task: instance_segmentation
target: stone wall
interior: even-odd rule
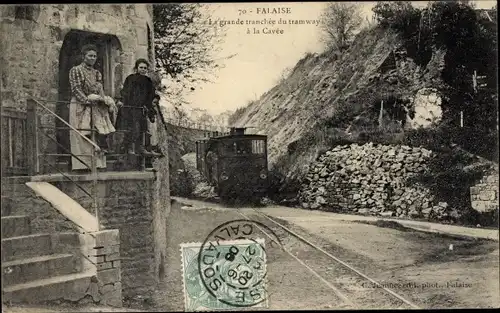
[[[99,222],[103,230],[110,230],[115,229],[119,231],[120,241],[119,259],[108,259],[117,255],[110,251],[107,262],[103,257],[99,266],[104,270],[116,267],[115,263],[119,262],[121,267],[120,282],[124,301],[144,301],[149,299],[150,303],[161,306],[168,300],[165,295],[164,276],[166,272],[166,220],[170,207],[170,200],[167,187],[167,193],[163,192],[165,182],[152,172],[111,172],[98,174],[97,190],[98,196],[98,214]],[[70,221],[60,214],[42,199],[37,197],[30,189],[23,184],[24,180],[8,178],[2,180],[2,200],[11,199],[11,210],[13,214],[27,214],[33,219],[32,225],[36,231],[45,232],[76,230]],[[62,176],[58,175],[43,175],[30,178],[34,180],[50,182],[72,198],[93,214],[92,201],[82,190]],[[71,175],[72,179],[78,182],[80,186],[88,191],[92,190],[92,177],[88,175]]]
[[[170,204],[167,198],[161,199],[159,194],[158,179],[153,172],[108,172],[99,174],[98,191],[99,224],[105,229],[118,229],[120,233],[121,279],[124,300],[134,302],[149,299],[158,305],[167,300],[159,296],[163,291],[161,286],[166,267],[166,216]],[[54,184],[94,214],[91,204],[92,200],[80,189],[73,184],[65,182],[55,182]],[[79,182],[85,189],[92,190],[91,176],[80,176]]]
[[[489,212],[494,211],[499,209],[499,174],[498,169],[496,171],[492,171],[488,173],[480,180],[478,184],[470,188],[471,202],[472,208],[480,212]]]
[[[432,151],[422,148],[403,146],[376,145],[369,143],[361,146],[357,144],[338,146],[328,151],[312,164],[299,192],[299,199],[304,208],[351,212],[363,214],[386,216],[419,218],[445,220],[452,218],[457,218],[459,213],[445,202],[438,202],[427,188],[416,183],[411,183],[409,179],[426,170],[426,161],[432,157]]]
[[[185,189],[185,184],[183,177],[184,172],[178,172],[186,170],[186,166],[181,158],[188,153],[192,153],[196,151],[196,147],[195,143],[197,139],[205,138],[205,132],[201,130],[186,128],[167,123],[167,128],[165,132],[163,125],[159,125],[162,129],[163,132],[161,140],[164,140],[167,144],[169,163],[170,190],[172,194],[178,196],[185,195],[184,191]]]

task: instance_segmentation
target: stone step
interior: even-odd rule
[[[28,216],[24,215],[17,215],[13,216],[2,216],[1,218],[2,238],[7,238],[20,236],[29,235],[31,231],[30,223],[31,221]]]
[[[51,255],[47,255],[22,259],[12,261],[2,262],[2,280],[4,288],[15,284],[19,284],[52,277],[74,273],[81,271],[78,267],[77,258],[71,254],[53,254]]]
[[[52,254],[51,234],[34,234],[32,235],[20,236],[2,239],[1,244],[2,255],[1,258],[2,262],[7,261],[11,261],[24,258],[39,256],[45,255]]]
[[[2,303],[22,303],[31,304],[42,303],[46,301],[61,299],[65,299],[71,301],[76,301],[82,299],[93,291],[91,287],[93,281],[95,281],[95,272],[87,271],[88,272],[76,273],[36,280],[31,282],[12,285],[2,289]]]

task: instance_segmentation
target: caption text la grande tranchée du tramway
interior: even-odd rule
[[[287,7],[278,7],[276,8],[267,8],[245,9],[238,9],[238,13],[240,16],[249,14],[255,12],[260,18],[248,18],[246,17],[234,19],[208,19],[208,26],[217,26],[222,27],[230,25],[263,26],[260,30],[253,27],[253,31],[252,33],[248,27],[247,34],[253,33],[256,34],[262,33],[263,34],[283,34],[285,30],[274,26],[279,25],[319,25],[321,21],[318,19],[294,19],[289,17],[292,12],[291,8]],[[273,26],[275,28],[269,28],[269,26]],[[279,14],[281,17],[277,18]]]

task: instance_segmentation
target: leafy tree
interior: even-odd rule
[[[162,75],[192,83],[199,80],[204,81],[209,81],[208,76],[214,73],[217,68],[221,67],[220,61],[229,57],[218,57],[217,53],[219,52],[225,36],[225,28],[217,26],[217,24],[209,24],[213,10],[217,6],[198,3],[165,3],[153,5],[155,56],[157,65]]]
[[[472,152],[492,159],[497,159],[496,151],[490,148],[497,146],[498,102],[496,70],[498,66],[497,51],[497,34],[496,7],[489,11],[475,9],[468,1],[432,1],[427,7],[420,10],[412,7],[409,2],[380,2],[373,8],[376,18],[382,27],[390,27],[401,34],[408,54],[421,66],[426,66],[434,50],[441,49],[446,51],[441,79],[446,83],[438,88],[444,96],[442,105],[444,130],[449,134],[441,134]],[[475,88],[472,81],[475,75],[485,77],[486,86]],[[463,113],[464,119],[464,128],[460,124],[460,117]]]
[[[226,128],[227,128],[229,124],[229,120],[233,113],[233,111],[227,110],[223,112],[214,116],[214,122],[217,127]]]
[[[189,115],[186,111],[186,110],[181,107],[178,107],[174,106],[172,111],[173,115],[174,123],[177,125],[188,125],[186,124],[190,121],[189,117]]]
[[[391,27],[401,32],[407,38],[417,35],[419,27],[421,11],[413,7],[410,1],[380,1],[372,8],[376,21],[383,27]]]
[[[345,2],[330,2],[326,7],[322,14],[321,19],[322,21],[321,26],[325,35],[324,42],[330,47],[339,50],[343,50],[350,43],[363,21],[359,9],[359,5]]]

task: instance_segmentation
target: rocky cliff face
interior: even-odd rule
[[[421,94],[431,95],[432,101],[439,103],[439,96],[433,88],[440,84],[440,73],[443,67],[444,51],[434,52],[425,68],[417,66],[413,60],[407,57],[401,41],[396,34],[389,31],[373,28],[360,33],[350,48],[340,54],[331,52],[306,56],[299,61],[289,76],[240,113],[234,124],[257,127],[257,133],[269,135],[269,163],[285,177],[304,177],[307,171],[307,165],[314,161],[320,153],[325,151],[340,140],[354,142],[363,129],[380,127],[378,121],[381,102],[384,101],[382,121],[387,125],[396,119],[396,128],[400,130],[418,123],[422,116],[415,116],[415,101],[419,108],[426,107],[422,102]],[[424,115],[430,110],[421,109],[416,113],[424,111]]]

